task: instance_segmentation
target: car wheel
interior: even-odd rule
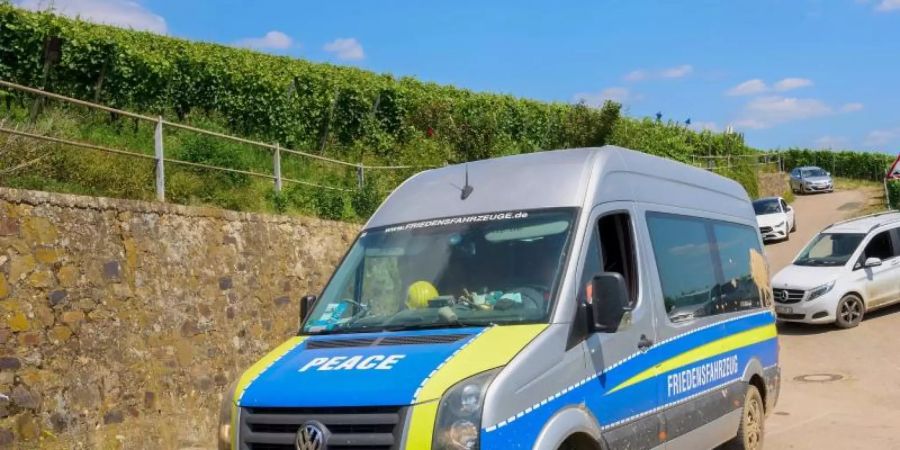
[[[793,223],[792,224],[792,228],[791,226],[790,232],[792,233],[796,231],[796,220],[795,219]]]
[[[858,326],[863,318],[865,310],[865,306],[863,300],[858,296],[854,294],[849,294],[842,298],[837,307],[836,324],[839,328],[852,328]]]
[[[737,434],[733,439],[723,446],[724,449],[733,450],[758,450],[763,448],[765,412],[762,398],[757,388],[752,384],[748,385],[742,410],[742,415],[741,420]]]

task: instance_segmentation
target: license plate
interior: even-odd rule
[[[786,307],[776,306],[775,309],[776,313],[786,314],[790,314],[793,312],[791,307]]]

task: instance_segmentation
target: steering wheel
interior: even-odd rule
[[[546,295],[550,294],[550,290],[543,286],[534,284],[523,284],[514,286],[506,290],[507,293],[512,292],[520,294],[523,301],[522,307],[526,307],[525,302],[528,301],[532,305],[534,309],[541,309],[545,303]]]

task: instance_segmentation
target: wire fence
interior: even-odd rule
[[[0,125],[0,133],[113,154],[155,162],[155,181],[156,199],[164,202],[166,198],[166,164],[180,165],[273,180],[276,193],[281,192],[285,183],[299,184],[320,189],[345,192],[351,192],[363,188],[367,171],[391,171],[429,168],[425,166],[405,165],[369,165],[345,161],[294,149],[284,148],[280,144],[257,141],[169,121],[160,116],[153,117],[74,98],[6,81],[0,80],[1,87],[110,113],[154,124],[153,155],[98,145],[86,142],[29,132]],[[272,151],[272,173],[263,173],[177,159],[166,157],[164,134],[167,127],[240,143]],[[357,188],[351,189],[305,180],[283,177],[281,160],[283,154],[306,158],[324,163],[356,170]]]
[[[711,155],[707,156],[699,155],[691,155],[691,161],[692,165],[703,168],[710,171],[725,170],[729,170],[734,168],[739,165],[744,166],[749,165],[761,168],[764,167],[770,167],[780,172],[785,171],[783,158],[779,154],[761,153],[756,154],[728,155]]]

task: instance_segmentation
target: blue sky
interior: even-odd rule
[[[690,117],[695,128],[725,129],[729,125],[744,133],[749,144],[763,148],[798,146],[900,152],[900,0],[807,0],[651,1],[629,0],[541,2],[527,0],[457,1],[452,2],[335,0],[325,1],[273,0],[54,0],[57,10],[97,21],[139,28],[184,38],[251,47],[267,52],[354,66],[469,88],[551,101],[600,103],[606,97],[623,103],[629,116],[651,116],[660,111],[665,118],[682,121]],[[50,0],[15,0],[17,4],[33,9],[46,7]]]

